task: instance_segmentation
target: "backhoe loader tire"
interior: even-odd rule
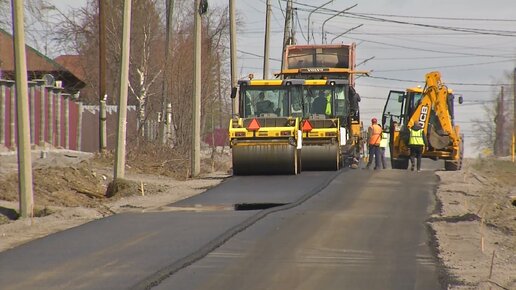
[[[460,169],[460,161],[451,161],[445,160],[445,170],[448,171],[456,171]]]
[[[400,169],[404,170],[408,169],[409,161],[409,159],[391,159],[391,165],[392,169]]]

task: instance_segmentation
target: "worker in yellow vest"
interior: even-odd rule
[[[421,172],[421,158],[423,151],[426,146],[427,142],[426,137],[424,131],[419,123],[414,123],[411,127],[409,126],[410,135],[409,140],[410,155],[411,165],[411,170],[414,171],[415,163],[417,157],[417,172]]]
[[[371,125],[368,129],[368,137],[369,155],[369,159],[365,169],[369,169],[374,159],[375,161],[375,170],[380,169],[381,164],[380,150],[379,150],[382,137],[382,128],[377,123],[377,119],[372,117],[371,121]]]
[[[387,133],[386,132],[382,132],[382,136],[379,147],[380,155],[381,162],[383,169],[387,169],[386,168],[385,151],[387,147],[389,142]],[[379,126],[381,126],[380,124]]]

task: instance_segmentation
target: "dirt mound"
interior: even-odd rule
[[[104,199],[105,187],[105,176],[97,174],[88,162],[82,162],[76,166],[66,167],[42,167],[33,169],[33,181],[34,203],[41,207],[53,206],[72,207],[82,206],[89,207],[94,207],[98,202],[97,200]],[[18,200],[18,177],[16,173],[10,173],[0,181],[4,185],[0,190],[0,200],[13,201]]]

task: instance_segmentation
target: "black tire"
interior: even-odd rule
[[[409,161],[410,160],[405,158],[401,159],[395,159],[391,158],[391,165],[392,169],[400,169],[404,170],[408,169]]]
[[[451,161],[445,160],[445,170],[448,171],[456,171],[460,169],[460,161]]]

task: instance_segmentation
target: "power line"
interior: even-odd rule
[[[359,13],[347,12],[340,16],[339,17],[357,18],[356,19],[375,21],[394,23],[398,24],[415,26],[427,28],[432,28],[437,29],[471,33],[475,34],[490,35],[499,36],[516,37],[516,31],[483,29],[462,27],[445,26],[428,24],[395,20],[382,18]],[[339,11],[332,9],[324,8],[320,11],[316,12],[318,14],[333,15]],[[295,2],[296,4],[307,7],[315,8],[315,6],[299,2]],[[298,8],[299,10],[308,12],[312,10]]]
[[[440,51],[438,50],[426,49],[418,47],[414,47],[399,45],[388,43],[376,41],[362,39],[353,37],[343,36],[344,37],[353,40],[366,42],[384,45],[387,46],[395,47],[413,50],[431,52],[445,54],[461,55],[470,56],[491,57],[506,58],[510,59],[514,58],[512,56],[502,55],[475,54],[473,53],[460,52]]]
[[[453,65],[441,66],[427,67],[417,68],[405,69],[407,68],[399,69],[378,70],[375,70],[375,72],[389,72],[410,71],[431,70],[435,69],[450,68],[464,67],[491,64],[507,62],[510,60],[502,60],[500,61],[496,61],[479,63],[461,64]],[[516,59],[512,59],[515,60],[516,60]]]
[[[378,16],[387,17],[392,17],[408,19],[424,19],[441,20],[464,21],[471,21],[494,22],[516,22],[516,19],[505,19],[483,18],[467,18],[461,17],[463,18],[453,17],[437,17],[429,16],[401,15],[385,14],[365,13],[361,13],[355,12],[355,14],[362,15]]]
[[[492,84],[472,83],[452,82],[446,82],[445,84],[449,85],[468,86],[484,86],[493,87],[505,85],[503,86],[509,86],[512,84]],[[408,80],[393,78],[384,77],[372,76],[366,76],[373,79],[377,79],[395,81],[401,82],[420,83],[424,83],[424,81]]]

